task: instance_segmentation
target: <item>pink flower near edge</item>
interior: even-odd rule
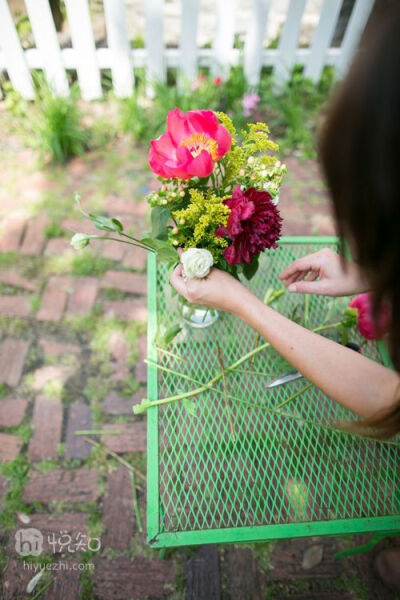
[[[372,301],[370,293],[364,293],[357,296],[350,301],[349,307],[357,310],[357,326],[360,333],[363,337],[369,340],[373,340],[380,339],[387,331],[389,326],[390,316],[389,306],[386,302],[382,304],[377,321],[373,318],[372,307]]]
[[[266,191],[261,191],[251,188],[245,191],[241,190],[240,185],[236,185],[231,198],[227,198],[224,202],[231,210],[226,227],[219,227],[216,232],[217,236],[231,239],[231,245],[224,250],[224,256],[228,263],[232,265],[251,262],[253,258],[265,249],[276,248],[281,232],[282,219],[276,206],[272,203],[270,194]]]
[[[256,94],[245,94],[243,97],[242,101],[243,105],[243,115],[247,117],[251,116],[253,112],[257,109],[260,99],[260,97]]]
[[[200,74],[194,79],[190,87],[191,91],[195,91],[201,87],[206,80],[206,78],[205,74]]]
[[[208,177],[214,169],[214,163],[218,161],[230,150],[232,142],[231,136],[225,127],[219,123],[218,119],[212,111],[206,110],[196,110],[183,113],[177,108],[168,112],[167,131],[155,140],[151,140],[148,160],[151,168],[157,175],[167,178],[189,179],[196,176],[201,177]]]

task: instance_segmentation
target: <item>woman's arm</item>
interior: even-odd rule
[[[209,306],[231,312],[250,325],[288,361],[308,379],[320,388],[329,396],[361,416],[366,417],[394,403],[399,382],[399,376],[389,369],[333,341],[316,334],[293,322],[266,305],[233,277],[214,268],[206,279],[192,279],[184,282],[181,264],[174,271],[171,277],[171,282],[178,292],[191,302],[205,304]]]

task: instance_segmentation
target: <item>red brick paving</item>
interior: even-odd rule
[[[147,255],[146,251],[140,248],[128,247],[124,255],[122,262],[123,266],[129,268],[137,270],[144,270],[146,266],[147,259]]]
[[[117,261],[121,261],[125,255],[127,246],[123,243],[119,243],[115,241],[110,241],[108,242],[102,242],[102,246],[100,252],[103,257],[106,258]]]
[[[64,366],[44,365],[33,372],[33,381],[32,386],[35,391],[39,391],[43,389],[47,384],[56,382],[62,385],[74,371],[73,367],[69,366]]]
[[[2,342],[0,353],[0,381],[7,384],[12,387],[16,386],[19,382],[23,371],[25,359],[29,348],[29,342],[13,338],[7,338]]]
[[[29,582],[36,573],[32,570],[24,569],[20,560],[12,559],[10,558],[7,563],[4,573],[3,580],[2,600],[23,600],[26,596],[26,588]]]
[[[7,481],[4,477],[0,476],[0,508],[2,508],[4,503],[4,500],[8,490],[8,486]]]
[[[33,423],[34,433],[29,443],[28,454],[30,460],[34,461],[57,457],[57,449],[61,439],[63,413],[63,409],[60,399],[50,399],[45,396],[38,396],[35,401],[33,416]]]
[[[59,322],[63,316],[67,301],[69,291],[71,291],[73,278],[62,276],[53,276],[48,281],[47,286],[42,297],[42,301],[41,306],[36,315],[36,319],[40,321],[44,321]]]
[[[13,434],[0,433],[0,462],[7,462],[13,460],[17,457],[22,446],[22,440],[17,436]]]
[[[61,223],[61,227],[69,234],[73,235],[74,233],[78,233],[97,234],[102,235],[106,232],[102,232],[97,229],[90,220],[86,219],[79,219],[65,218]]]
[[[133,496],[129,472],[126,467],[119,467],[107,476],[106,490],[103,505],[103,522],[105,529],[102,535],[102,546],[120,550],[129,550],[131,545],[134,524],[133,509]]]
[[[67,314],[70,316],[85,316],[89,315],[95,303],[99,287],[99,283],[97,279],[92,277],[80,277],[75,279],[73,290],[68,302]]]
[[[75,344],[71,344],[50,339],[44,338],[39,338],[39,345],[43,350],[44,354],[50,357],[55,358],[67,354],[80,354],[81,350],[79,346]]]
[[[63,562],[63,567],[57,572],[50,585],[43,594],[40,596],[41,600],[77,600],[80,596],[80,578],[82,572],[79,567],[80,563],[71,559]]]
[[[146,321],[147,317],[147,308],[145,302],[140,300],[123,300],[119,301],[104,301],[102,304],[105,317],[117,317],[124,321]]]
[[[84,467],[79,469],[63,470],[59,469],[45,473],[41,473],[37,471],[31,472],[28,483],[25,486],[23,499],[25,503],[40,502],[46,504],[55,501],[70,503],[83,503],[94,501],[99,497],[98,474],[96,471]]]
[[[105,431],[118,431],[118,434],[108,434],[101,436],[101,441],[111,450],[117,453],[140,452],[144,452],[146,449],[146,421],[139,421],[131,424],[105,424],[102,429]]]
[[[141,335],[139,339],[138,345],[139,353],[138,361],[137,362],[135,374],[136,374],[136,378],[139,382],[144,383],[147,381],[147,366],[144,360],[147,355],[147,339],[145,335]]]
[[[70,240],[66,238],[53,238],[48,240],[44,253],[45,256],[55,256],[63,254],[70,252],[71,254],[75,252],[73,248],[70,243]]]
[[[105,414],[114,415],[132,415],[132,406],[137,403],[143,398],[146,397],[146,392],[145,388],[141,388],[130,398],[125,398],[119,395],[115,392],[111,392],[104,400],[102,406],[102,410]]]
[[[28,218],[24,215],[17,215],[12,215],[3,221],[0,234],[0,252],[17,252]]]
[[[120,557],[115,559],[99,558],[95,560],[94,589],[95,595],[101,600],[126,600],[130,598],[151,598],[155,600],[166,597],[173,591],[175,578],[174,565],[172,561],[165,561],[155,558],[150,559],[142,557],[128,558]]]
[[[148,205],[144,202],[139,202],[132,200],[120,198],[110,195],[106,201],[106,209],[112,216],[125,215],[144,216],[148,211]]]
[[[44,231],[49,222],[48,218],[40,216],[30,221],[29,220],[22,243],[19,249],[19,253],[23,255],[37,256],[41,254],[45,244]]]
[[[10,427],[19,425],[22,421],[24,417],[27,405],[28,404],[26,400],[19,398],[10,398],[6,399],[0,400],[0,426],[5,427]]]
[[[72,548],[74,549],[77,542],[81,537],[88,534],[87,520],[88,516],[84,513],[72,513],[64,512],[62,513],[42,513],[29,515],[29,523],[25,524],[18,523],[18,525],[10,535],[9,542],[9,549],[8,554],[11,555],[15,554],[15,533],[19,530],[29,528],[35,528],[41,531],[43,538],[43,552],[49,555],[60,554],[63,548],[58,544],[61,530],[72,537]]]
[[[130,273],[122,271],[107,271],[100,283],[101,287],[106,288],[115,288],[121,291],[133,294],[141,295],[145,295],[147,291],[147,279],[145,275],[134,273]]]
[[[69,406],[66,434],[65,458],[85,458],[90,456],[92,447],[83,437],[85,436],[75,435],[75,431],[80,430],[86,430],[91,429],[92,425],[91,410],[89,406],[79,401],[75,401]]]
[[[23,289],[27,291],[34,292],[38,291],[38,286],[36,281],[29,280],[22,276],[14,269],[9,269],[5,270],[0,270],[0,283],[10,286]]]
[[[32,312],[31,306],[29,302],[29,298],[24,296],[8,295],[0,296],[0,314],[9,317],[16,317],[20,318],[29,317]]]

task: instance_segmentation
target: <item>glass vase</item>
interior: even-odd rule
[[[212,325],[217,321],[219,314],[217,310],[203,305],[192,304],[183,299],[181,302],[181,312],[182,318],[185,324],[193,328],[199,329],[206,328]]]

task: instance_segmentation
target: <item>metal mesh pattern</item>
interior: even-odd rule
[[[213,386],[220,391],[207,390],[193,398],[197,414],[191,415],[180,401],[160,407],[158,412],[159,532],[179,532],[351,519],[372,518],[399,514],[400,475],[397,460],[397,448],[329,429],[336,421],[353,416],[314,386],[276,413],[270,411],[306,384],[304,379],[268,390],[266,382],[291,370],[289,365],[271,348],[267,348],[241,366],[241,371],[226,375],[227,391],[238,399],[229,401],[233,424],[233,435],[227,414],[221,380]],[[221,370],[216,343],[218,339],[225,368],[260,343],[250,328],[231,315],[223,314],[215,324],[204,330],[185,329],[168,348],[169,353],[159,352],[157,359],[160,364],[205,384]],[[259,271],[251,283],[251,287],[261,299],[269,286],[279,287],[277,274],[294,259],[320,249],[321,245],[316,241],[312,244],[282,243],[278,250],[263,256]],[[167,327],[180,319],[177,297],[172,295],[164,266],[157,267],[157,324]],[[340,320],[342,309],[348,302],[310,296],[309,328]],[[162,398],[193,390],[198,385],[171,372],[158,371],[158,397]],[[304,296],[285,294],[274,304],[278,311],[304,322]],[[367,343],[362,352],[375,360],[382,360],[376,343]],[[323,333],[337,339],[336,329]],[[244,372],[250,369],[261,374],[255,375]],[[361,341],[355,333],[351,341]]]

